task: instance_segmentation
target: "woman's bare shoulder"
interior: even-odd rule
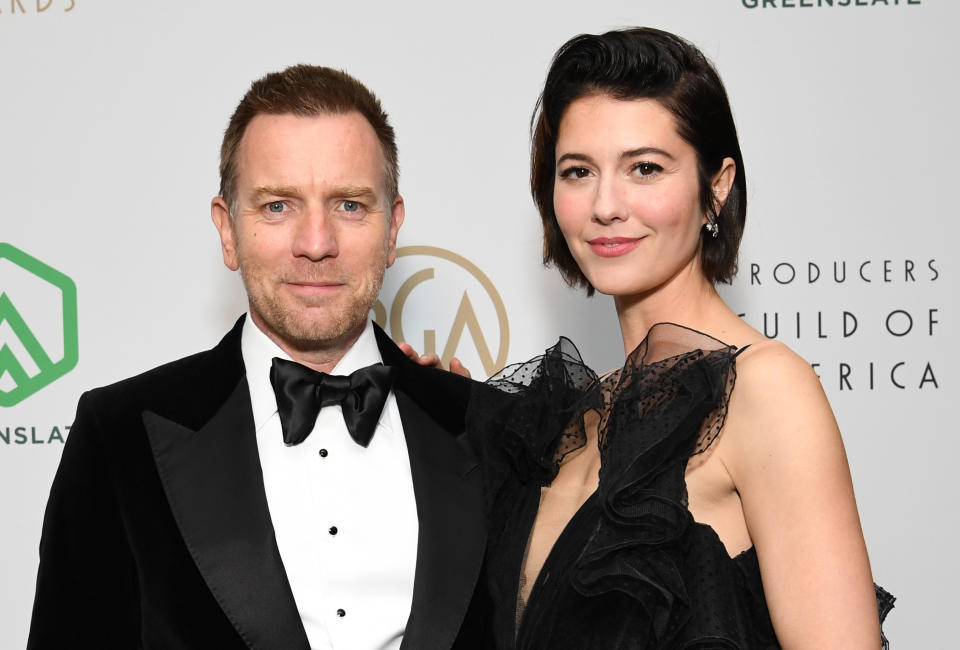
[[[765,338],[752,342],[736,356],[737,392],[761,398],[787,393],[804,393],[811,390],[822,395],[822,388],[818,378],[811,365],[798,354],[782,342]]]
[[[736,359],[736,384],[731,397],[727,425],[730,450],[742,459],[741,468],[777,456],[798,461],[802,458],[815,459],[825,453],[829,455],[842,454],[840,435],[835,419],[819,379],[809,363],[783,343],[771,340],[762,340],[750,345]]]

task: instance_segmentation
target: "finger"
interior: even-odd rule
[[[455,357],[450,360],[450,371],[467,378],[472,378],[470,371],[466,368],[458,358]]]
[[[434,353],[429,353],[423,355],[419,357],[418,361],[421,365],[443,369],[440,357]]]
[[[418,362],[420,358],[418,354],[414,348],[410,344],[406,343],[398,343],[398,346],[404,354],[406,356],[413,361]]]

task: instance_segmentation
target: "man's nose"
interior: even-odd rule
[[[320,261],[329,257],[336,257],[338,253],[336,230],[333,219],[317,206],[308,210],[297,220],[292,245],[292,254],[297,257],[304,257],[313,261]]]

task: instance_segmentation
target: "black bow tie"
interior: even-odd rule
[[[393,383],[395,372],[394,368],[378,364],[359,369],[349,376],[333,375],[315,371],[298,363],[274,357],[270,373],[270,380],[276,395],[278,409],[285,444],[290,446],[299,444],[309,435],[313,428],[320,409],[324,406],[341,404],[346,426],[352,438],[363,447],[368,446]]]

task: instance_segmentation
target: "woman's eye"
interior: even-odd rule
[[[632,169],[641,176],[649,176],[663,170],[661,166],[653,163],[647,163],[637,163]]]
[[[590,172],[587,168],[581,167],[571,167],[566,169],[561,172],[561,177],[568,178],[573,178],[578,179],[583,178],[589,176]]]

